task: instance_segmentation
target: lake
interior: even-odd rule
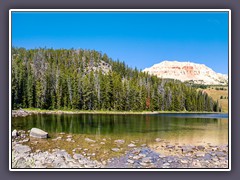
[[[117,139],[136,140],[148,144],[154,143],[156,138],[163,139],[172,143],[185,144],[195,144],[210,143],[215,145],[228,144],[228,114],[218,114],[178,113],[165,113],[163,114],[139,115],[117,115],[77,114],[74,115],[66,114],[59,115],[55,114],[50,115],[44,114],[33,115],[25,117],[20,117],[12,118],[12,129],[23,130],[29,130],[33,127],[36,127],[48,132],[51,137],[56,137],[62,132],[76,136],[80,135],[88,136],[95,139],[108,138]]]

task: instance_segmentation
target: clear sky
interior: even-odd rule
[[[12,12],[12,45],[16,47],[23,47],[29,49],[42,47],[58,49],[59,48],[71,48],[94,49],[106,54],[114,60],[118,59],[125,62],[131,67],[136,67],[140,70],[165,60],[187,61],[204,64],[208,66],[217,72],[227,74],[228,72],[228,12]]]

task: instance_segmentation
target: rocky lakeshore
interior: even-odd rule
[[[160,154],[147,147],[143,147],[141,148],[135,148],[124,156],[117,158],[113,158],[105,168],[228,168],[228,154],[222,151],[220,147],[215,147],[217,151],[213,151],[209,149],[206,151],[201,151],[196,149],[194,150],[192,146],[189,150],[191,152],[181,155],[168,155]],[[181,148],[186,148],[184,146]]]
[[[12,110],[12,117],[25,117],[29,115],[38,114],[49,114],[47,115],[56,114],[60,114],[58,115],[65,114],[100,114],[117,114],[121,115],[138,114],[143,114],[141,115],[148,114],[159,114],[159,112],[157,111],[122,111],[87,111],[77,111],[57,110],[25,110],[21,109],[19,110]]]
[[[12,155],[12,168],[100,168],[104,167],[103,164],[95,160],[91,160],[88,158],[80,154],[75,154],[72,156],[68,154],[65,150],[55,149],[51,150],[54,152],[43,151],[45,152],[43,152],[39,150],[35,152],[32,152],[30,147],[26,145],[18,144],[13,144]]]
[[[30,137],[30,131],[14,130],[12,133],[12,168],[228,168],[228,145],[224,145],[218,146],[209,144],[201,145],[181,145],[171,144],[159,138],[155,139],[153,147],[146,144],[142,144],[135,141],[127,142],[126,140],[122,139],[111,140],[111,144],[109,139],[103,139],[100,141],[86,137],[81,139],[80,142],[89,144],[89,148],[81,147],[81,143],[71,135],[61,133],[62,135],[55,138],[49,138],[51,145],[48,150],[42,148],[37,145],[41,144],[40,140]],[[57,145],[57,142],[66,143],[71,147],[71,152]],[[105,158],[97,158],[99,155],[101,147],[105,150],[100,153],[104,154],[106,154]],[[91,147],[95,146],[100,147],[97,151],[91,151]],[[110,143],[112,146],[103,147],[104,145]],[[78,144],[76,148],[74,144]],[[44,144],[48,144],[45,141]]]
[[[18,109],[20,110],[12,110],[12,117],[25,117],[32,114],[31,112],[26,111],[22,109]]]
[[[83,114],[104,114],[123,115],[144,115],[157,114],[174,113],[178,114],[180,113],[193,114],[197,112],[187,111],[95,111],[93,110],[89,111],[85,111],[81,110],[79,111],[55,110],[30,110],[20,109],[18,110],[12,110],[12,117],[25,117],[29,115],[34,115],[41,114],[52,115],[54,114],[59,115],[66,114],[70,115]],[[198,112],[196,113],[213,114],[217,112],[215,112],[201,111],[203,112]],[[218,114],[220,114],[219,112]]]

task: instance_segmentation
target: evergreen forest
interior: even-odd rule
[[[54,110],[97,110],[120,111],[221,111],[219,103],[215,101],[205,93],[188,84],[175,80],[165,79],[161,79],[143,72],[137,69],[130,68],[127,64],[118,60],[115,61],[106,55],[94,50],[74,49],[52,49],[40,48],[36,49],[12,48],[12,75],[11,82],[12,88],[11,92],[12,102],[12,109],[25,108],[36,108]]]

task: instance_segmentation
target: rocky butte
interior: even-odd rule
[[[213,85],[227,85],[228,83],[228,76],[223,74],[217,73],[210,68],[203,64],[199,64],[190,62],[167,61],[166,61],[163,61],[162,63],[156,64],[149,68],[144,69],[143,72],[147,72],[150,74],[155,75],[160,78],[169,79],[174,79],[182,81],[182,82],[187,81],[194,81],[192,82],[196,84]]]

